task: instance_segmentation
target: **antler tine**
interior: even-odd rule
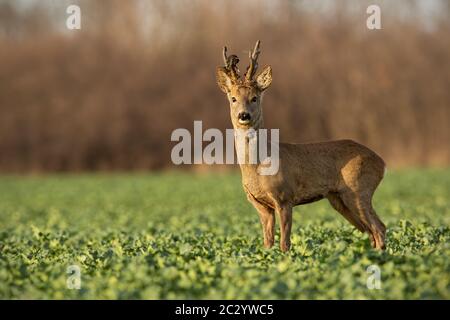
[[[224,68],[235,83],[239,82],[240,80],[239,70],[237,65],[239,62],[239,58],[235,55],[234,54],[229,56],[227,54],[227,48],[228,47],[224,46],[223,51]]]
[[[260,53],[260,48],[259,50],[260,44],[260,40],[257,40],[257,41],[254,48],[252,55],[252,57],[254,60],[258,60],[257,59]]]
[[[252,52],[251,50],[249,53],[250,64],[245,75],[245,79],[247,82],[251,82],[254,75],[255,74],[258,67],[258,62],[257,62],[260,52],[260,40],[258,40],[255,45],[255,46]]]
[[[225,45],[223,48],[223,55],[224,65],[227,66],[228,62],[227,52],[227,48]]]

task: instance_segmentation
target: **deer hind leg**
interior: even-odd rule
[[[371,202],[370,201],[367,205],[369,209],[369,213],[375,226],[376,233],[375,233],[377,245],[376,248],[384,250],[386,246],[385,245],[386,227],[379,217],[378,216],[372,206]]]
[[[271,208],[259,202],[252,196],[248,194],[248,199],[252,204],[258,212],[260,220],[262,227],[264,239],[264,247],[268,249],[274,245],[274,237],[275,217],[274,210]]]
[[[344,203],[355,215],[359,216],[359,219],[366,229],[369,234],[371,241],[372,247],[380,250],[385,249],[385,232],[386,228],[376,214],[372,206],[371,201],[371,196],[362,196],[357,194],[353,192],[347,192],[342,195],[342,199]]]
[[[361,221],[358,215],[353,213],[351,210],[349,210],[342,200],[338,194],[334,193],[329,193],[327,197],[332,207],[337,211],[347,220],[355,227],[361,232],[365,232],[366,231],[366,227],[365,226]]]

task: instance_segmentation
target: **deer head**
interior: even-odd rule
[[[230,111],[232,123],[234,128],[245,129],[253,128],[258,130],[262,125],[262,111],[261,104],[264,91],[269,87],[272,81],[272,71],[270,66],[267,66],[259,75],[255,77],[258,66],[258,59],[260,52],[260,41],[258,40],[253,50],[249,52],[250,63],[245,74],[241,77],[238,67],[239,58],[235,55],[227,56],[227,47],[224,47],[223,51],[224,67],[217,67],[217,82],[220,89],[226,94],[230,104]]]

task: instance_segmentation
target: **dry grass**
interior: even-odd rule
[[[383,15],[383,30],[371,31],[365,29],[365,9],[358,15],[340,7],[326,13],[306,11],[301,2],[281,2],[271,7],[251,1],[244,5],[237,2],[182,1],[178,2],[151,1],[139,9],[140,2],[110,1],[107,7],[100,1],[81,1],[83,20],[82,31],[59,32],[57,22],[66,16],[55,18],[39,1],[39,7],[27,12],[18,11],[8,2],[2,1],[0,8],[0,170],[4,172],[44,171],[158,169],[170,166],[170,132],[179,127],[192,128],[193,120],[203,120],[205,127],[230,128],[227,103],[215,83],[215,66],[221,63],[221,46],[226,44],[245,61],[245,49],[249,49],[256,39],[262,39],[263,49],[260,63],[273,65],[274,81],[265,99],[266,126],[280,129],[282,140],[302,142],[327,139],[351,138],[368,145],[384,157],[390,166],[415,165],[450,165],[450,58],[448,11],[429,30],[415,20],[401,19],[394,14]],[[151,20],[143,13],[146,9],[151,13]]]

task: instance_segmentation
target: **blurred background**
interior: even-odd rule
[[[222,46],[227,45],[231,52],[241,56],[241,69],[245,69],[248,51],[259,38],[262,42],[261,66],[272,64],[274,80],[266,95],[264,107],[266,127],[280,129],[281,141],[306,142],[331,139],[351,138],[369,146],[385,159],[389,167],[446,166],[450,165],[450,2],[446,0],[344,1],[308,0],[274,1],[176,0],[126,1],[0,0],[0,171],[4,173],[20,173],[62,171],[157,170],[175,167],[170,160],[171,132],[178,127],[193,130],[193,120],[203,120],[203,128],[231,128],[227,101],[215,83],[215,68],[222,63]],[[382,30],[368,30],[366,7],[377,3],[381,8]],[[81,6],[81,30],[68,30],[66,9],[71,3]]]

